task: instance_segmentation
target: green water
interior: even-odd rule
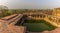
[[[41,32],[45,30],[52,30],[56,28],[55,26],[51,25],[52,24],[45,22],[47,21],[41,20],[25,20],[24,26],[25,24],[26,28],[27,31],[37,32]]]

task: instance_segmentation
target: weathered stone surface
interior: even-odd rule
[[[20,26],[8,25],[8,29],[12,31],[14,33],[24,33],[25,29],[25,27],[21,26]]]
[[[48,31],[44,31],[41,33],[51,33]]]
[[[60,33],[60,28],[56,28],[55,30],[49,31],[44,31],[41,33]]]
[[[0,24],[0,33],[24,33],[25,29],[25,27],[21,26],[9,25],[8,25],[5,23],[1,21]]]
[[[10,24],[7,23],[10,22],[6,20],[2,20],[6,18],[7,19],[11,18],[10,17],[10,15],[8,18],[6,17],[2,19],[0,19],[0,33],[25,33],[25,27],[23,26],[17,26]],[[19,15],[18,14],[18,16],[19,16]],[[11,15],[11,17],[12,17],[12,16]],[[17,20],[18,20],[18,19],[17,18]]]

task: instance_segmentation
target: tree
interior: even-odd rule
[[[2,13],[1,12],[2,16],[5,16],[8,10],[8,7],[6,6],[0,5],[0,10]]]

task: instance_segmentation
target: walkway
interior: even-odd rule
[[[0,33],[25,33],[25,26],[16,26],[13,24],[17,23],[18,19],[19,21],[21,17],[22,18],[23,15],[21,14],[14,14],[9,16],[8,16],[0,19]]]

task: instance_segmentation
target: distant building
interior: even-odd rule
[[[52,14],[54,15],[52,16],[56,16],[60,17],[60,8],[54,8]]]

